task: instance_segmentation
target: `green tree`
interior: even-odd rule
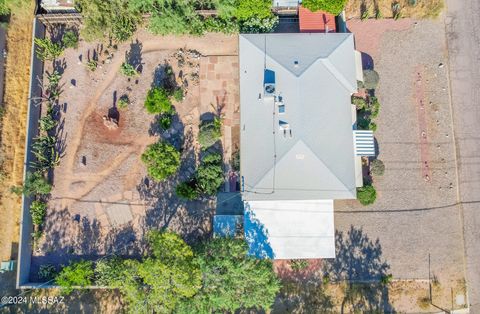
[[[93,262],[89,261],[85,261],[81,261],[72,263],[68,266],[64,267],[56,277],[55,280],[56,284],[60,286],[62,290],[62,292],[68,295],[77,287],[84,287],[92,285],[94,276]]]
[[[26,196],[39,195],[45,195],[50,193],[52,188],[51,184],[47,181],[42,173],[38,171],[34,172],[27,172],[24,184],[21,190]]]
[[[370,184],[368,185],[364,185],[363,187],[357,188],[357,198],[363,206],[364,205],[369,205],[374,203],[376,199],[376,192],[375,188],[371,185]]]
[[[72,30],[69,30],[65,32],[62,39],[63,46],[66,48],[75,48],[75,50],[78,46],[78,43],[79,39],[77,34],[76,32]]]
[[[132,313],[173,313],[179,302],[196,294],[201,285],[201,274],[191,249],[178,235],[168,232],[151,231],[147,236],[152,255],[142,261],[130,260],[124,261],[124,267],[119,278],[109,284],[113,287],[118,288],[125,297]]]
[[[38,58],[42,60],[43,61],[50,61],[54,60],[60,56],[61,56],[63,52],[63,48],[61,44],[52,42],[53,41],[48,38],[43,39],[39,38],[35,38],[34,41],[36,46],[36,51]]]
[[[180,153],[170,144],[164,142],[160,142],[148,146],[145,152],[142,154],[141,159],[147,167],[147,171],[150,176],[154,179],[158,181],[164,180],[176,172],[180,165]]]
[[[313,12],[321,10],[324,11],[337,15],[341,13],[343,10],[347,1],[348,0],[303,0],[302,5],[306,8],[307,8]]]
[[[122,281],[122,271],[124,268],[123,260],[117,256],[113,256],[113,257],[101,259],[95,263],[95,275],[96,279],[95,283],[100,286],[108,286],[118,281]]]
[[[28,9],[29,4],[29,0],[0,0],[0,15],[7,15],[13,10],[19,12],[17,11],[22,11],[26,9]]]
[[[45,202],[36,200],[34,201],[33,201],[30,207],[30,213],[32,217],[32,221],[34,225],[40,226],[43,223],[47,208],[47,204]]]
[[[212,121],[204,121],[200,126],[198,140],[203,149],[206,149],[216,143],[220,139],[221,135],[221,127],[222,123],[219,118],[216,118]]]
[[[147,95],[144,105],[148,113],[153,114],[172,114],[174,110],[170,99],[169,94],[164,88],[155,87],[150,90]]]
[[[243,239],[219,238],[214,238],[202,244],[199,249],[197,260],[202,273],[202,288],[194,297],[181,304],[178,312],[185,313],[208,313],[227,312],[234,313],[240,309],[248,309],[267,310],[271,307],[280,288],[280,283],[275,274],[270,260],[256,258],[248,256],[248,247]]]
[[[259,18],[261,19],[270,17],[273,15],[271,9],[272,2],[269,0],[240,0],[238,4],[237,10],[235,11],[235,15],[238,20],[243,21],[253,18]]]
[[[133,35],[142,19],[140,12],[132,9],[129,5],[129,0],[76,0],[75,3],[83,18],[83,24],[82,35],[87,41],[104,40],[112,40],[118,42],[126,41]]]
[[[210,154],[204,157],[198,169],[196,178],[197,182],[197,187],[199,191],[207,195],[215,195],[223,182],[224,182],[222,164],[222,156],[217,153],[213,154]]]

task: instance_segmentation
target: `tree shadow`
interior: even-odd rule
[[[363,232],[362,228],[356,228],[352,225],[346,234],[340,231],[335,232],[336,259],[326,259],[323,271],[328,275],[330,279],[337,282],[344,281],[346,285],[342,305],[342,313],[350,310],[354,312],[383,313],[391,313],[395,311],[389,301],[388,287],[380,281],[388,276],[389,264],[382,257],[382,249],[378,239],[373,241]]]
[[[373,70],[374,68],[374,61],[372,57],[368,54],[364,52],[361,52],[362,68],[364,70]]]
[[[45,218],[44,227],[44,237],[36,250],[32,256],[30,272],[30,280],[33,282],[42,282],[46,281],[38,276],[38,272],[41,266],[45,264],[51,264],[59,271],[61,267],[68,264],[73,261],[86,260],[90,260],[95,261],[102,257],[113,254],[133,258],[140,258],[144,250],[145,246],[142,240],[138,240],[137,234],[131,223],[110,228],[110,225],[104,226],[95,218],[92,219],[78,214],[72,215],[67,207],[60,210],[54,210],[49,212]],[[104,232],[108,229],[108,233]]]
[[[166,89],[170,94],[174,92],[178,87],[178,86],[173,69],[169,63],[165,59],[164,62],[156,67],[154,71],[152,83],[151,87],[153,88],[158,87],[162,87]]]
[[[125,53],[125,58],[126,62],[134,67],[137,71],[137,72],[142,73],[143,70],[142,53],[143,46],[141,42],[137,39],[133,42],[130,45],[130,49],[129,51]]]
[[[245,205],[244,222],[244,227],[245,239],[249,247],[248,254],[260,258],[265,258],[274,259],[275,255],[269,241],[268,235],[268,231],[264,225],[256,218],[249,204],[247,202]]]

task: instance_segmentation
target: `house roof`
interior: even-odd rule
[[[246,207],[244,218],[245,239],[249,246],[249,254],[260,258],[281,259],[335,258],[334,213],[332,200],[318,200],[316,201],[256,201],[246,202]]]
[[[344,33],[332,33],[300,34],[244,34],[240,36],[240,92],[241,114],[241,164],[243,200],[298,200],[351,199],[356,197],[354,161],[354,150],[351,111],[351,94],[356,91],[356,80],[353,35]],[[264,79],[273,79],[275,83],[275,99],[264,95]],[[285,113],[279,113],[278,104],[280,97],[285,107]],[[284,122],[288,124],[288,130],[282,131],[279,125]]]
[[[335,32],[336,30],[335,15],[322,11],[317,11],[313,12],[306,8],[300,5],[299,10],[299,22],[300,32]]]

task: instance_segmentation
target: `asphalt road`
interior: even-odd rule
[[[468,289],[469,301],[471,308],[470,313],[480,313],[480,106],[480,0],[447,0],[446,28],[450,67],[451,89],[455,138],[456,142],[459,185],[459,199],[462,203],[465,246],[467,285]]]

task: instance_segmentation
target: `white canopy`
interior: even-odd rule
[[[301,201],[295,200],[293,201],[253,201],[245,202],[245,235],[250,248],[250,254],[260,257],[276,259],[298,259],[335,258],[335,240],[334,233],[333,200],[309,200]]]

